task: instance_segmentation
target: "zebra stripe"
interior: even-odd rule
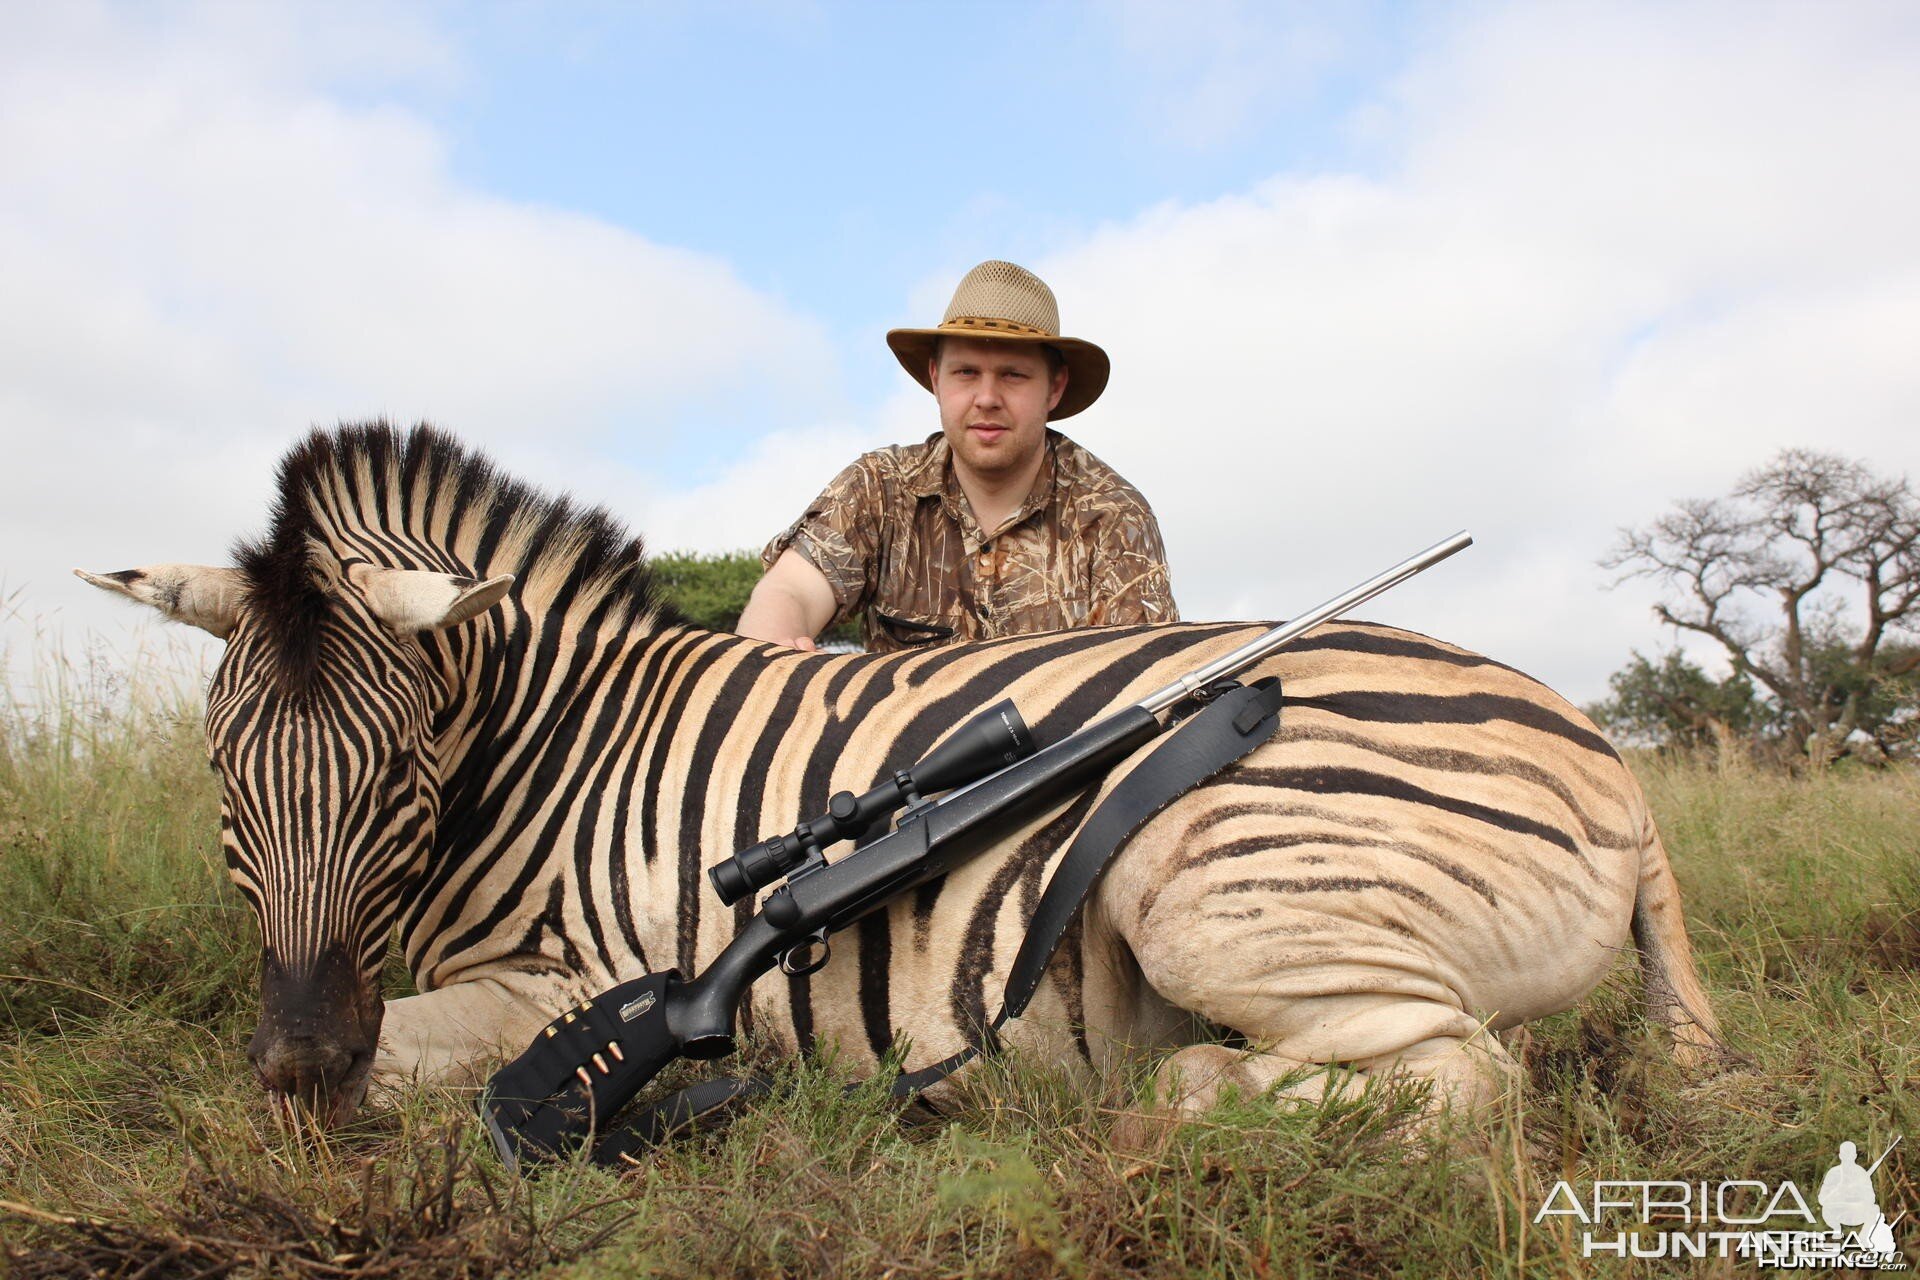
[[[1263,623],[1095,629],[880,656],[807,655],[686,626],[659,603],[640,547],[605,515],[534,493],[437,432],[369,426],[315,434],[283,462],[273,528],[241,555],[248,599],[209,697],[209,748],[226,781],[222,840],[274,966],[318,973],[330,953],[351,956],[369,990],[394,929],[421,993],[388,1007],[383,1071],[454,1069],[508,1047],[565,1003],[664,964],[695,972],[750,917],[752,903],[720,907],[703,873],[719,859],[918,758],[978,709],[1012,695],[1041,740],[1056,739],[1246,641]],[[1646,802],[1616,754],[1578,711],[1515,669],[1424,636],[1361,623],[1327,625],[1248,675],[1281,675],[1290,699],[1276,740],[1149,822],[1064,946],[1023,1033],[1034,1045],[1100,1066],[1114,1042],[1177,1038],[1175,1023],[1222,1025],[1310,1061],[1419,1054],[1393,1027],[1501,1025],[1571,1003],[1600,979],[1631,923],[1647,932],[1676,1026],[1711,1030]],[[976,1040],[1051,866],[1098,798],[1089,792],[1037,820],[998,850],[859,923],[818,974],[762,980],[744,1014],[758,1030],[797,1050],[826,1037],[871,1060],[908,1034],[916,1066]],[[513,573],[513,597],[461,625],[402,636],[386,629],[349,584],[368,567],[448,573],[456,585]],[[1311,1009],[1341,1010],[1350,1050],[1306,1026]]]

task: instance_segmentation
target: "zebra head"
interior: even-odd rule
[[[224,638],[228,646],[208,691],[207,742],[211,764],[222,779],[222,842],[231,877],[257,915],[262,946],[260,1019],[247,1051],[264,1086],[332,1122],[356,1111],[366,1089],[384,1013],[379,980],[394,922],[430,851],[438,817],[440,777],[432,733],[444,691],[429,651],[431,633],[457,628],[504,598],[513,576],[478,579],[437,572],[379,567],[309,542],[288,565],[261,555],[240,569],[169,564],[81,578]]]

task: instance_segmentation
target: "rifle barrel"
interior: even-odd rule
[[[1136,705],[1156,715],[1215,681],[1236,674],[1318,626],[1355,607],[1472,544],[1472,537],[1464,529],[1276,628],[1147,696]]]

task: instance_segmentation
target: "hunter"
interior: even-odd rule
[[[922,443],[878,449],[853,461],[761,555],[766,568],[738,622],[739,634],[807,650],[828,626],[858,615],[867,649],[874,652],[1075,627],[1178,621],[1158,524],[1144,497],[1107,465],[1048,425],[1093,405],[1108,381],[1109,357],[1093,343],[1060,335],[1056,297],[1042,280],[1012,263],[988,260],[965,275],[938,328],[890,330],[887,343],[909,375],[936,396],[942,429]]]

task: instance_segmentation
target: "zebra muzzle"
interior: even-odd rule
[[[302,1107],[326,1125],[336,1125],[350,1119],[359,1105],[362,1089],[371,1067],[372,1051],[356,1051],[340,1046],[298,1041],[278,1044],[271,1053],[256,1058],[255,1069],[262,1083],[273,1093]]]
[[[262,1015],[246,1050],[260,1081],[270,1091],[304,1107],[326,1124],[345,1122],[357,1110],[370,1075],[384,1012],[383,1003],[341,951],[329,948],[311,968],[289,973],[271,954],[262,960]]]

